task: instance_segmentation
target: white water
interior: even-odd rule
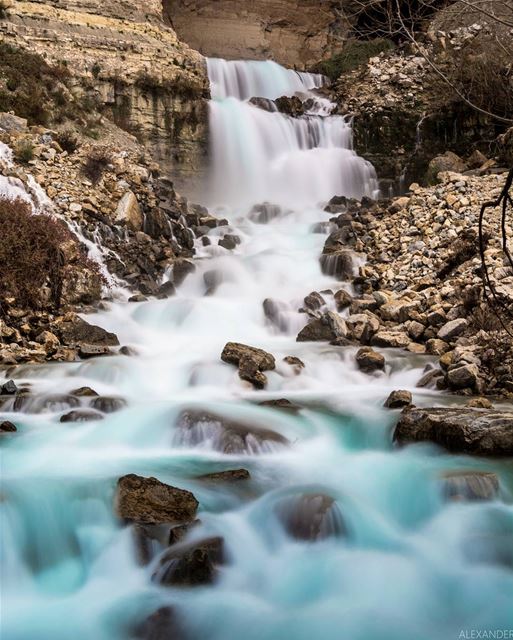
[[[54,403],[45,414],[0,413],[18,424],[19,434],[3,437],[2,538],[2,640],[120,640],[132,637],[128,628],[165,603],[179,610],[191,639],[232,640],[366,640],[457,639],[462,630],[512,628],[513,572],[496,558],[507,553],[513,533],[513,511],[509,503],[444,504],[438,475],[445,470],[463,468],[492,469],[500,475],[503,499],[511,500],[511,467],[507,465],[443,454],[425,445],[394,451],[389,432],[395,417],[380,408],[391,389],[411,388],[419,405],[444,403],[442,396],[414,389],[425,361],[389,352],[387,372],[372,378],[356,370],[353,350],[295,342],[295,335],[307,319],[296,311],[307,293],[341,285],[320,272],[318,258],[326,236],[310,232],[313,224],[330,219],[317,203],[336,194],[370,194],[375,187],[372,170],[351,152],[323,157],[324,167],[346,183],[323,183],[317,171],[319,148],[302,149],[301,173],[295,174],[287,157],[297,152],[297,137],[276,149],[288,168],[281,184],[273,176],[280,166],[254,167],[241,174],[236,166],[247,158],[247,147],[232,145],[235,134],[260,140],[269,127],[301,128],[276,113],[273,119],[247,116],[243,129],[234,114],[255,108],[229,97],[213,106],[225,109],[225,137],[213,135],[214,151],[221,155],[225,144],[231,150],[214,170],[222,171],[226,199],[213,192],[210,201],[225,205],[220,211],[243,241],[232,254],[214,244],[223,230],[211,230],[213,245],[202,249],[197,271],[184,282],[175,298],[132,305],[118,304],[89,320],[117,332],[122,344],[131,344],[140,355],[57,365],[19,367],[15,374],[18,385],[30,381],[36,394],[64,393],[86,384],[105,395],[122,395],[129,407],[97,423],[59,424],[60,411]],[[136,565],[129,531],[112,516],[112,498],[117,477],[126,473],[157,476],[162,481],[192,490],[200,502],[198,536],[218,534],[225,538],[228,560],[216,586],[186,590],[157,588],[150,580],[153,569]],[[207,442],[199,446],[181,437],[174,423],[182,407],[197,406],[264,426],[289,438],[290,446],[256,456],[224,455]],[[349,535],[312,544],[290,540],[276,519],[275,507],[287,494],[324,491],[336,499]],[[252,391],[219,356],[227,340],[237,340],[271,351],[278,362],[265,391]],[[253,476],[246,490],[230,486],[208,486],[193,479],[204,472],[246,466]],[[250,206],[273,196],[285,207],[269,224],[257,224],[249,214]],[[238,72],[267,93],[269,64],[237,63]],[[260,400],[284,397],[307,406],[296,416],[257,406]],[[266,321],[261,306],[266,297],[281,301],[285,320],[280,331]],[[332,140],[350,140],[349,126],[331,118],[316,124]],[[207,297],[203,274],[216,269],[222,284]],[[299,376],[281,359],[289,354],[299,356],[307,366]],[[297,75],[279,72],[292,82],[274,91],[295,93]],[[324,192],[331,184],[347,184],[348,191]],[[226,81],[218,91],[236,92]],[[297,192],[310,194],[303,202]]]

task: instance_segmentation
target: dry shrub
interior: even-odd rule
[[[86,158],[82,170],[85,177],[90,180],[93,184],[97,184],[101,179],[106,169],[112,162],[112,156],[108,150],[102,147],[98,147],[90,151]]]
[[[1,298],[14,297],[18,306],[37,309],[47,305],[58,307],[60,303],[63,285],[68,268],[65,252],[61,249],[66,243],[75,242],[74,237],[64,224],[48,215],[32,214],[30,207],[27,203],[21,200],[0,199],[0,277],[0,286]],[[77,267],[91,270],[97,268],[78,250]]]

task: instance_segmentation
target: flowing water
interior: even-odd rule
[[[282,640],[455,639],[474,629],[513,629],[513,604],[511,469],[506,464],[448,455],[424,444],[396,451],[390,440],[395,415],[380,408],[389,392],[400,387],[413,390],[416,404],[439,405],[448,401],[436,393],[414,389],[426,360],[389,351],[387,371],[374,377],[359,372],[354,365],[354,349],[294,341],[307,317],[297,311],[307,293],[341,286],[320,271],[319,257],[326,235],[312,231],[330,220],[322,206],[334,195],[373,196],[377,188],[374,170],[351,150],[351,125],[339,116],[329,116],[330,106],[310,92],[322,84],[322,78],[288,71],[272,63],[208,61],[214,99],[211,103],[211,177],[205,201],[229,226],[211,231],[212,245],[198,247],[198,268],[170,299],[134,304],[118,303],[88,319],[114,332],[138,354],[62,364],[19,367],[7,373],[20,385],[30,384],[37,399],[19,414],[3,407],[1,417],[16,422],[19,433],[2,439],[1,563],[2,569],[2,638],[9,640],[118,640],[133,637],[131,629],[163,604],[175,607],[190,638],[217,640]],[[192,491],[198,499],[200,524],[190,536],[222,535],[227,558],[215,585],[186,589],[160,588],[150,579],[155,569],[137,564],[131,532],[113,516],[112,502],[117,479],[128,472],[149,476]],[[199,408],[275,431],[288,439],[288,446],[254,446],[249,454],[223,454],[208,427],[187,438],[175,423],[182,409]],[[333,497],[339,510],[328,528],[345,531],[312,543],[288,537],[277,515],[286,497],[322,493]],[[500,500],[476,503],[446,502],[439,477],[448,470],[495,470],[501,482]],[[264,348],[277,357],[265,391],[254,391],[240,380],[234,367],[220,362],[221,349],[229,339]],[[58,418],[69,409],[61,395],[86,384],[102,395],[125,397],[128,406],[98,422],[61,424]],[[271,99],[296,93],[312,100],[310,113],[297,121],[246,102],[253,95]],[[245,485],[209,485],[196,479],[198,475],[242,466],[252,473]],[[304,406],[297,414],[258,405],[260,401],[285,397]],[[216,236],[231,230],[242,239],[233,253],[216,246]],[[280,321],[273,325],[265,317],[261,303],[269,297],[277,301]],[[297,355],[306,366],[299,375],[282,358]],[[253,211],[254,204],[272,203]]]

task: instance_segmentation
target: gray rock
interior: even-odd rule
[[[438,338],[445,341],[449,341],[459,336],[464,332],[468,325],[468,321],[462,318],[459,318],[448,322],[442,326],[442,327],[438,332]]]
[[[474,364],[458,364],[449,367],[446,378],[447,378],[447,382],[450,388],[455,390],[467,388],[471,388],[473,389],[477,387],[479,378],[479,368]]]

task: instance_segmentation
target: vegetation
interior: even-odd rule
[[[70,232],[58,221],[46,215],[33,215],[29,205],[21,200],[0,199],[0,225],[2,229],[0,236],[0,264],[4,265],[0,272],[0,289],[3,296],[12,296],[20,306],[39,308],[46,302],[44,289],[47,285],[49,290],[49,300],[54,306],[59,306],[65,267],[61,245],[72,237]]]
[[[78,137],[73,130],[69,129],[65,129],[57,134],[56,139],[61,148],[69,154],[73,154],[77,149],[79,145]]]
[[[97,184],[101,179],[108,166],[112,161],[112,157],[108,150],[102,147],[97,147],[89,153],[84,163],[82,170],[85,177],[90,180],[93,184]]]
[[[392,41],[384,38],[376,38],[369,40],[348,40],[341,51],[329,59],[321,62],[313,69],[317,72],[327,76],[333,82],[337,80],[340,76],[353,70],[366,63],[371,57],[375,56],[384,51],[390,50],[395,47]]]
[[[34,148],[33,144],[29,141],[20,141],[15,148],[15,157],[18,161],[22,163],[27,164],[34,159]]]

